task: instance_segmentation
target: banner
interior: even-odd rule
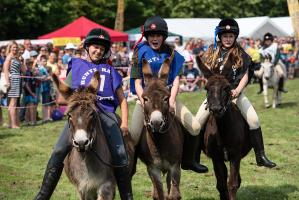
[[[58,38],[52,38],[53,44],[55,46],[64,46],[68,43],[73,43],[73,44],[78,46],[79,44],[80,46],[81,41],[80,37],[60,37]]]
[[[294,35],[297,40],[299,40],[299,1],[297,0],[289,0],[287,1],[288,5],[289,14],[290,16],[292,21],[292,25],[294,29],[295,33]]]

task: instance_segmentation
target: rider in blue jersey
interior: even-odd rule
[[[169,88],[171,88],[171,94],[169,100],[170,109],[175,111],[175,114],[191,135],[186,136],[185,142],[188,143],[185,153],[184,154],[189,158],[182,160],[182,169],[192,170],[199,173],[203,173],[208,171],[207,167],[204,166],[195,161],[194,157],[195,152],[194,148],[198,143],[198,135],[200,131],[197,127],[193,127],[194,122],[188,120],[194,118],[191,112],[179,101],[176,98],[179,88],[179,77],[184,61],[183,55],[181,55],[165,42],[168,35],[168,27],[166,21],[162,18],[158,16],[154,16],[147,19],[144,25],[144,29],[143,33],[147,41],[138,44],[134,50],[133,58],[133,64],[131,72],[131,78],[130,82],[131,92],[139,97],[138,98],[132,116],[132,123],[130,127],[130,132],[135,144],[138,144],[142,131],[144,123],[144,118],[143,107],[144,101],[142,96],[144,85],[142,70],[142,59],[146,59],[150,65],[152,71],[154,75],[158,73],[163,62],[166,58],[170,58],[171,64],[167,83]],[[187,139],[192,135],[197,137],[191,139]]]
[[[121,199],[124,200],[133,200],[131,181],[131,177],[127,167],[128,161],[128,157],[123,139],[123,135],[128,134],[128,106],[122,90],[122,78],[116,71],[113,66],[109,65],[108,61],[110,54],[110,50],[111,42],[109,34],[105,31],[101,29],[93,29],[88,34],[84,42],[84,48],[87,52],[88,56],[87,61],[79,58],[72,58],[68,66],[66,82],[72,89],[76,89],[82,86],[88,86],[95,71],[100,71],[101,83],[97,95],[97,106],[100,111],[99,114],[101,125],[106,136],[112,159],[113,164],[119,166],[126,166],[114,168],[114,171]],[[63,161],[72,148],[72,145],[69,141],[69,126],[67,122],[57,142],[54,150],[48,163],[41,188],[35,199],[38,200],[49,200],[60,178],[63,168]],[[118,106],[120,106],[122,121],[120,128],[116,117],[115,111]]]

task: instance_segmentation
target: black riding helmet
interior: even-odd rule
[[[144,24],[144,35],[146,38],[147,39],[149,34],[154,33],[163,35],[164,39],[165,40],[168,36],[168,28],[167,24],[165,20],[159,16],[154,16],[147,19]]]
[[[105,52],[103,58],[109,58],[110,54],[111,39],[110,36],[108,32],[104,30],[99,28],[94,28],[96,29],[92,29],[87,35],[84,42],[83,47],[88,53],[88,47],[90,44],[94,44],[103,45],[105,48]]]
[[[228,19],[222,19],[219,23],[217,27],[217,34],[219,39],[220,39],[222,34],[225,33],[234,33],[236,35],[236,39],[238,37],[239,33],[239,28],[238,24],[235,20],[231,18],[226,18]]]
[[[264,36],[264,41],[269,40],[273,41],[274,39],[273,35],[272,34],[268,32],[268,34],[267,32]]]

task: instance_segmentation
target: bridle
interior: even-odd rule
[[[96,151],[93,147],[94,147],[94,141],[97,141],[97,136],[96,127],[100,128],[98,126],[98,125],[100,122],[100,118],[98,112],[94,107],[90,106],[93,112],[93,117],[95,117],[95,122],[96,120],[95,126],[93,126],[92,132],[95,133],[91,139],[88,145],[90,145],[90,148],[86,149],[88,150],[83,153],[90,151],[94,154],[97,159],[105,165],[112,168],[120,168],[128,166],[126,165],[128,164],[120,165],[115,165],[108,162],[101,158],[101,157]],[[67,115],[68,117],[67,122],[68,120],[68,125],[71,131],[71,129],[72,129],[70,120],[71,116],[70,113],[72,112],[68,112]],[[72,139],[73,147],[78,147],[75,143],[73,136]],[[82,105],[80,102],[80,106]],[[104,111],[103,113],[105,113]]]

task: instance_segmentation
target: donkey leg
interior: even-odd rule
[[[277,105],[277,100],[278,96],[277,92],[278,94],[278,88],[275,86],[274,85],[273,92],[273,98],[272,96],[273,100],[272,107],[273,108],[275,109]]]
[[[152,196],[154,200],[164,200],[163,185],[161,177],[161,170],[157,168],[151,168],[149,166],[147,170],[152,182],[153,186]]]
[[[239,175],[240,165],[240,159],[233,161],[230,162],[230,174],[228,183],[229,197],[230,200],[234,200],[236,199],[236,195],[237,191],[240,186],[241,182],[240,173]]]
[[[223,200],[228,200],[229,198],[227,183],[227,169],[225,165],[224,161],[220,160],[217,160],[213,159],[213,165],[216,178],[217,182],[217,187],[216,185],[218,192],[219,190],[220,195],[220,199]]]
[[[115,186],[112,182],[108,181],[110,182],[107,182],[101,185],[101,186],[98,191],[98,196],[97,200],[113,200],[115,195]]]
[[[177,200],[181,199],[180,191],[179,187],[180,183],[180,177],[181,175],[180,166],[181,165],[177,164],[173,166],[172,166],[169,173],[170,173],[170,178],[169,178],[170,183],[166,184],[169,186],[167,187],[171,186],[168,189],[169,193],[168,194],[168,199],[171,200]]]
[[[270,104],[269,106],[268,95],[268,88],[265,82],[263,86],[263,90],[264,100],[265,108],[269,108]]]

